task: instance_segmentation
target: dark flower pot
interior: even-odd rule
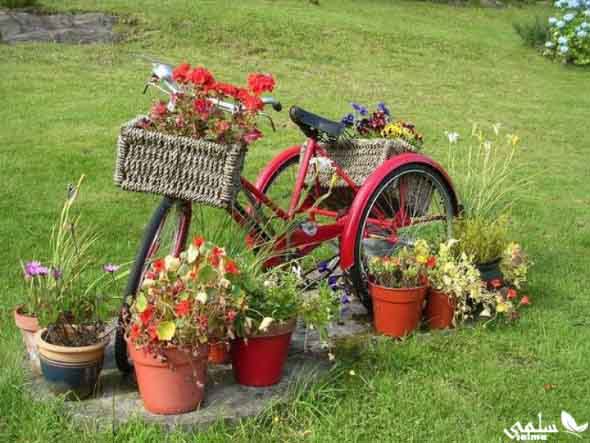
[[[476,267],[479,271],[481,275],[482,280],[488,283],[496,279],[502,280],[503,276],[502,271],[501,273],[500,266],[501,258],[485,263],[476,264]]]
[[[42,373],[52,392],[56,394],[66,394],[66,399],[83,399],[89,397],[95,392],[98,382],[104,359],[105,342],[98,343],[93,345],[80,347],[70,347],[54,345],[44,340],[46,329],[42,329],[36,333],[35,337],[39,352]]]
[[[274,385],[280,381],[285,363],[287,359],[291,337],[296,324],[295,319],[284,323],[271,326],[267,332],[243,339],[233,340],[231,347],[232,362],[234,377],[240,385],[261,387]]]
[[[413,332],[419,325],[422,314],[423,303],[427,292],[427,286],[412,288],[389,288],[377,285],[369,282],[369,288],[372,299],[374,322],[374,326],[377,332],[381,334],[397,338],[405,336]]]

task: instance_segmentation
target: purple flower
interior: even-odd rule
[[[44,268],[43,267],[40,262],[36,261],[29,261],[25,266],[25,271],[24,269],[25,275],[26,277],[31,278],[36,276],[39,275],[39,270]]]
[[[47,276],[49,273],[49,268],[48,268],[44,266],[39,266],[37,269],[37,275],[40,276]]]
[[[384,114],[388,116],[390,116],[390,111],[384,102],[380,102],[377,106],[378,110],[382,112]]]
[[[336,276],[330,276],[328,279],[328,283],[329,287],[333,290],[335,290],[338,288],[338,284],[337,283],[338,277]]]
[[[346,305],[350,303],[350,297],[349,299],[348,295],[342,295],[340,302],[342,305]]]
[[[354,119],[355,121],[354,115],[351,113],[349,113],[341,119],[341,123],[345,125],[346,126],[352,126],[354,123]]]
[[[323,273],[327,271],[328,271],[328,263],[325,261],[323,261],[319,263],[317,268],[319,272]]]
[[[355,103],[351,103],[352,108],[361,115],[364,116],[368,114],[368,112],[367,108],[359,104]]]
[[[117,272],[120,267],[119,265],[111,264],[105,264],[103,267],[104,272],[109,273],[113,273]]]
[[[62,276],[62,271],[57,268],[52,268],[51,272],[52,276],[56,281],[60,279]]]

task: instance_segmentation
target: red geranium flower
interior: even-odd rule
[[[154,120],[158,120],[162,118],[167,114],[168,110],[166,105],[164,102],[160,101],[160,102],[154,104],[151,109],[150,114],[151,119]]]
[[[223,250],[220,248],[216,246],[215,245],[211,251],[209,258],[209,262],[212,266],[216,267],[219,266],[220,261],[220,257],[223,256]]]
[[[433,269],[436,265],[436,257],[434,256],[430,256],[428,259],[426,264],[428,268]]]
[[[507,297],[510,301],[511,300],[517,297],[517,291],[515,289],[511,288],[509,290],[508,288]]]
[[[492,280],[488,283],[495,289],[497,289],[501,287],[502,285],[502,281],[499,279],[497,278]]]
[[[184,300],[182,301],[181,301],[175,305],[175,312],[177,316],[182,317],[183,317],[189,314],[191,309],[191,304],[190,300]]]
[[[198,248],[199,248],[204,244],[205,240],[202,236],[198,236],[193,239],[193,245]]]
[[[202,86],[206,89],[211,88],[215,83],[213,75],[206,69],[202,67],[194,69],[191,74],[191,81],[196,85]]]
[[[248,80],[248,84],[251,90],[254,94],[259,95],[263,92],[272,92],[275,85],[275,81],[271,74],[254,73],[249,75]]]
[[[206,119],[208,116],[213,106],[213,104],[207,100],[205,99],[200,98],[195,100],[194,99],[193,106],[194,109],[202,118]]]
[[[227,83],[216,83],[215,85],[215,89],[218,93],[235,98],[238,94],[239,90],[240,89],[235,86]]]
[[[152,266],[153,266],[154,271],[157,273],[159,273],[165,270],[165,263],[164,259],[159,259],[154,262]]]
[[[183,63],[175,68],[173,71],[173,80],[174,80],[181,83],[185,83],[189,81],[190,77],[189,73],[190,73],[191,68],[190,64],[186,63]]]
[[[144,326],[147,326],[151,320],[153,316],[154,312],[154,306],[150,304],[146,308],[143,312],[141,312],[139,316],[141,321]]]
[[[239,272],[239,270],[237,266],[234,261],[228,259],[228,260],[225,261],[225,272],[231,274],[238,274]]]
[[[244,141],[247,145],[261,138],[262,134],[258,129],[254,128],[254,129],[243,136]]]
[[[147,328],[148,335],[152,341],[157,341],[158,339],[157,330],[156,325],[152,324]]]
[[[223,134],[229,130],[231,126],[229,122],[225,120],[218,120],[215,124],[215,131],[218,135],[222,135]]]
[[[520,301],[520,304],[523,305],[530,305],[531,303],[531,302],[528,296],[524,295]]]
[[[259,97],[250,94],[245,90],[240,90],[237,97],[238,99],[248,111],[254,112],[257,111],[262,110],[264,105],[262,101]]]
[[[134,323],[131,328],[129,335],[131,341],[135,342],[140,335],[141,331],[141,330],[140,326],[138,324]]]

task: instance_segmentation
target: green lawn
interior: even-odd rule
[[[0,280],[0,442],[165,441],[345,441],[507,441],[501,430],[519,420],[525,424],[540,412],[549,421],[558,423],[561,410],[566,410],[582,423],[590,420],[590,385],[588,377],[590,345],[588,257],[590,250],[590,137],[588,133],[590,71],[554,64],[523,45],[512,29],[512,22],[551,14],[548,8],[477,9],[390,0],[320,0],[320,7],[303,0],[182,0],[133,2],[118,0],[54,0],[50,7],[62,10],[113,11],[135,25],[121,28],[127,38],[121,45],[71,46],[44,44],[0,45],[0,168],[2,172]],[[276,95],[286,107],[295,104],[336,119],[348,110],[350,100],[369,103],[385,100],[398,116],[409,118],[424,132],[427,146],[434,156],[445,148],[445,129],[467,134],[473,121],[484,123],[502,122],[505,128],[520,135],[524,142],[521,171],[534,177],[534,187],[515,212],[514,237],[523,243],[536,262],[530,286],[533,303],[517,326],[486,329],[482,327],[398,343],[391,342],[365,343],[344,350],[329,383],[311,384],[286,404],[233,428],[219,425],[200,435],[169,433],[141,423],[121,427],[116,434],[82,429],[65,416],[61,402],[38,404],[27,395],[21,370],[22,346],[10,313],[21,291],[19,261],[38,257],[67,184],[84,172],[88,177],[81,203],[86,217],[101,230],[100,251],[106,261],[121,262],[131,259],[155,198],[119,191],[112,183],[116,135],[120,124],[147,108],[150,98],[140,95],[150,68],[133,56],[138,52],[171,60],[205,64],[220,77],[239,82],[252,70],[273,71],[278,81]],[[279,129],[253,146],[247,169],[249,178],[282,147],[302,141],[302,137],[284,112],[276,116]],[[575,437],[562,433],[548,437],[552,441],[576,441]],[[544,384],[557,385],[546,392]]]

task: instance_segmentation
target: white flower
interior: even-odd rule
[[[269,317],[265,317],[260,324],[258,329],[261,331],[266,331],[273,321],[273,318]]]
[[[550,17],[548,20],[549,24],[551,25],[555,25],[557,22],[558,21],[557,18],[553,17]]]
[[[275,285],[273,281],[269,280],[265,280],[263,283],[263,286],[266,288],[273,288]]]
[[[564,36],[560,36],[558,39],[558,43],[561,45],[566,45],[568,42],[568,38]]]
[[[553,42],[549,41],[548,41],[545,43],[545,47],[549,48],[553,48],[554,46]]]
[[[445,131],[445,135],[446,134],[449,141],[449,143],[453,144],[457,143],[458,140],[460,136],[459,135],[457,132],[449,132]]]
[[[586,22],[582,22],[581,25],[580,25],[582,29],[586,29],[590,27],[590,24]]]
[[[227,289],[231,287],[231,283],[228,279],[224,278],[223,278],[219,280],[219,284],[222,285],[220,286]]]
[[[556,24],[556,27],[560,29],[564,27],[565,26],[565,22],[563,20],[559,20]]]
[[[191,244],[186,252],[186,258],[188,263],[191,264],[195,262],[195,260],[199,257],[200,253],[200,252],[199,248],[198,248],[192,244]]]
[[[590,17],[590,9],[588,9],[584,11],[584,15],[588,17]]]
[[[174,272],[179,269],[180,263],[180,259],[171,255],[169,255],[165,257],[165,267],[168,272]]]
[[[560,46],[559,49],[560,53],[564,54],[568,52],[569,51],[569,47],[565,46]]]
[[[579,7],[580,5],[579,1],[577,0],[569,0],[568,5],[569,8],[573,8],[574,9]]]
[[[589,34],[586,31],[582,30],[578,32],[577,35],[580,38],[584,38]]]
[[[574,19],[576,14],[574,13],[569,13],[564,15],[563,20],[566,22],[570,22]]]
[[[151,279],[144,279],[142,283],[142,287],[143,289],[148,288],[154,286],[155,282],[155,280]]]
[[[195,299],[199,302],[203,304],[205,304],[207,301],[207,297],[208,299],[207,293],[203,291],[201,291],[196,295]]]

